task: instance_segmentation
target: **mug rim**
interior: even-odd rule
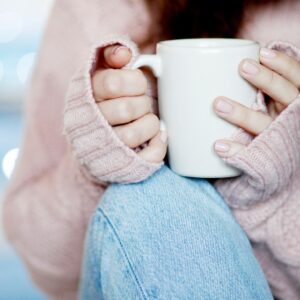
[[[260,44],[256,41],[247,39],[224,38],[192,38],[190,39],[177,39],[160,41],[157,46],[160,46],[170,48],[182,48],[205,49],[209,49],[230,48],[237,48],[251,46]],[[215,44],[207,45],[205,47],[205,41],[206,43],[211,42],[211,43],[215,42]],[[199,41],[200,42],[204,44],[200,46],[199,47]],[[219,42],[223,42],[225,44],[216,44]],[[190,46],[187,42],[192,42]],[[195,44],[194,46],[193,43],[195,43]],[[198,44],[198,45],[196,45],[197,42]]]

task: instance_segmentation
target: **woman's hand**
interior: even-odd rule
[[[237,125],[255,136],[260,134],[299,94],[300,82],[300,64],[292,58],[285,54],[277,51],[262,48],[260,52],[260,64],[252,60],[248,59],[241,62],[239,69],[241,76],[271,98],[268,104],[269,115],[254,110],[244,106],[228,98],[222,97],[215,99],[214,104],[214,111],[222,118],[233,124]],[[215,151],[219,156],[229,158],[247,146],[228,140],[216,140],[215,147]]]
[[[149,162],[158,163],[162,161],[166,155],[167,147],[166,141],[167,139],[166,132],[160,132],[160,122],[157,116],[152,113],[152,101],[154,100],[146,95],[147,85],[147,81],[141,70],[119,70],[123,67],[131,60],[131,52],[127,47],[118,45],[109,46],[104,49],[104,65],[108,68],[103,68],[97,71],[93,75],[92,82],[94,95],[99,108],[120,139],[130,148],[136,148],[149,140],[149,145],[137,154]]]

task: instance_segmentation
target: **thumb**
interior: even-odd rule
[[[130,50],[126,46],[120,45],[111,45],[113,46],[109,46],[104,49],[104,61],[106,66],[110,68],[114,68],[118,69],[123,67],[128,64],[132,57],[132,54]]]

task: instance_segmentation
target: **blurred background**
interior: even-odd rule
[[[3,201],[3,191],[8,181],[13,169],[21,139],[25,96],[30,79],[32,67],[34,64],[36,52],[38,51],[43,32],[51,7],[53,0],[0,0],[0,214]],[[46,299],[46,297],[34,287],[24,267],[14,251],[5,240],[3,233],[1,222],[0,223],[0,300],[25,300]]]

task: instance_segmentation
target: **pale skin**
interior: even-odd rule
[[[123,46],[115,45],[104,48],[104,63],[106,67],[99,70],[93,74],[92,83],[94,95],[99,108],[110,125],[111,125],[118,136],[127,146],[133,149],[148,141],[148,146],[137,152],[139,156],[149,162],[156,163],[162,162],[166,154],[167,148],[167,137],[166,132],[160,132],[160,123],[159,119],[152,111],[152,103],[153,99],[146,95],[147,87],[147,82],[146,78],[141,70],[120,70],[131,60],[131,53],[129,49]]]
[[[276,51],[263,48],[260,51],[260,64],[254,61],[249,59],[242,61],[239,67],[239,71],[240,75],[254,86],[263,91],[265,95],[269,96],[270,100],[268,104],[269,115],[259,112],[244,106],[231,99],[224,97],[217,98],[214,102],[214,111],[223,119],[241,128],[255,136],[259,135],[263,130],[267,128],[286,107],[295,100],[299,93],[300,83],[300,64],[286,54]],[[247,146],[225,139],[216,141],[215,146],[215,151],[219,156],[227,158],[231,157],[244,149]]]
[[[146,96],[147,80],[140,70],[119,70],[131,60],[131,51],[125,47],[115,45],[107,47],[104,51],[104,59],[108,68],[96,71],[92,79],[94,92],[99,108],[122,141],[130,148],[134,148],[149,140],[149,145],[137,154],[149,162],[162,162],[167,150],[167,139],[166,132],[160,132],[158,117],[151,112],[151,103],[152,99]],[[214,110],[218,116],[256,136],[269,126],[278,115],[298,96],[300,87],[300,64],[292,58],[287,55],[277,51],[261,48],[260,53],[260,63],[247,59],[240,63],[239,72],[241,76],[254,86],[263,91],[271,99],[268,103],[269,115],[254,110],[244,106],[235,101],[224,96],[216,98],[213,103]],[[221,157],[228,158],[243,150],[247,146],[225,139],[216,141],[214,146],[216,153]]]

